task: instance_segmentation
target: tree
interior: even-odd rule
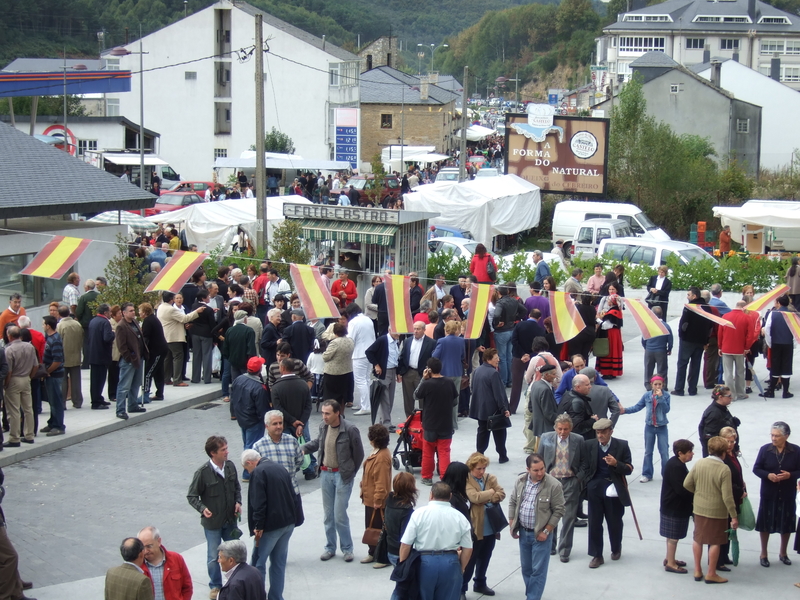
[[[371,162],[371,168],[374,178],[368,181],[365,187],[365,192],[370,203],[377,207],[381,205],[382,198],[385,186],[386,172],[379,154],[375,154]]]
[[[37,105],[37,116],[63,116],[63,95],[61,96],[44,96],[40,97]],[[30,116],[32,108],[32,97],[13,97],[14,115]],[[68,116],[86,116],[85,108],[81,103],[81,98],[77,96],[67,95],[67,110]],[[6,115],[10,114],[9,105],[5,98],[0,104],[0,114]]]
[[[117,235],[117,252],[109,261],[105,269],[104,275],[107,280],[107,286],[96,299],[96,306],[104,302],[110,306],[121,305],[126,302],[131,302],[137,307],[143,302],[148,302],[155,306],[158,301],[159,293],[144,293],[145,287],[139,280],[144,268],[144,259],[130,257],[128,251],[129,245],[122,236]]]
[[[287,154],[294,154],[295,151],[295,147],[291,138],[286,134],[281,132],[274,127],[272,127],[271,131],[266,134],[265,139],[265,151],[269,152]]]
[[[281,224],[275,227],[270,245],[271,252],[269,254],[274,261],[273,266],[284,280],[289,280],[289,267],[290,263],[301,264],[309,264],[311,257],[311,253],[303,236],[302,226],[299,221],[291,219],[285,219]]]

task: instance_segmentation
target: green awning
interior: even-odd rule
[[[311,241],[327,241],[356,242],[388,246],[393,244],[393,239],[397,231],[398,227],[394,225],[371,223],[358,223],[320,219],[301,219],[304,239]]]

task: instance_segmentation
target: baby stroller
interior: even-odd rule
[[[409,417],[405,423],[402,423],[397,426],[397,433],[399,437],[394,451],[392,463],[395,470],[400,470],[401,462],[408,473],[413,473],[413,468],[421,468],[423,437],[423,429],[421,419],[421,410],[417,410]],[[399,449],[402,443],[403,449]]]

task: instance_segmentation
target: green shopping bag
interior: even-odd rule
[[[748,531],[754,531],[756,523],[755,515],[748,497],[745,497],[739,509],[739,513],[738,517],[739,523],[739,528]]]
[[[300,468],[301,472],[307,470],[311,462],[311,454],[304,454],[303,462]],[[302,434],[298,439],[298,444],[301,446],[307,442]]]

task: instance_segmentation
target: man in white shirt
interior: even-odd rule
[[[436,292],[437,301],[440,301],[447,293],[444,286],[446,282],[444,275],[440,274],[436,274],[435,277],[434,287]]]
[[[451,489],[446,483],[438,482],[432,486],[429,504],[413,512],[401,540],[399,558],[401,563],[407,559],[413,546],[420,554],[419,591],[421,600],[458,600],[461,593],[462,575],[472,554],[472,542],[470,522],[459,512],[450,506]],[[458,548],[462,548],[460,558],[457,552]]]
[[[361,308],[355,303],[351,303],[346,309],[348,320],[348,337],[354,341],[354,347],[352,356],[354,384],[359,396],[360,404],[359,410],[352,414],[357,415],[371,415],[371,405],[369,393],[369,380],[370,364],[366,356],[366,351],[375,341],[375,335],[374,326],[371,319],[362,313]]]

